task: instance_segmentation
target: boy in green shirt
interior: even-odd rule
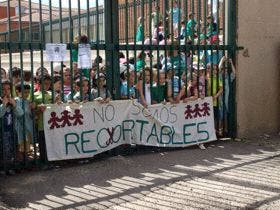
[[[44,133],[43,118],[43,112],[44,112],[46,108],[45,104],[50,104],[52,101],[52,96],[50,92],[48,90],[50,89],[51,83],[51,78],[49,74],[42,74],[38,76],[39,86],[40,84],[40,90],[35,93],[34,96],[34,101],[36,104],[37,118],[38,134],[38,139],[40,155],[40,159],[42,163],[46,163],[47,161],[47,157],[45,139]]]

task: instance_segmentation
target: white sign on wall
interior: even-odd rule
[[[91,55],[91,51],[90,44],[79,44],[78,47],[78,68],[81,69],[91,69],[92,67]]]
[[[59,62],[66,61],[67,55],[66,56],[67,51],[66,50],[67,46],[66,44],[52,43],[47,43],[46,46],[46,57],[47,61]]]

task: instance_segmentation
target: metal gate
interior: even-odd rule
[[[84,101],[81,85],[84,77],[88,78],[90,90],[96,84],[96,93],[85,100],[93,100],[100,97],[102,93],[98,85],[105,78],[111,100],[120,99],[139,98],[145,106],[153,103],[186,101],[196,98],[210,96],[214,96],[216,128],[219,135],[225,137],[235,137],[236,129],[235,94],[235,72],[236,30],[236,0],[230,0],[104,0],[79,0],[75,1],[50,0],[46,1],[18,0],[0,2],[0,31],[1,103],[1,130],[0,153],[1,169],[12,168],[20,166],[25,167],[29,164],[46,163],[43,136],[43,132],[40,128],[40,117],[37,112],[41,104],[72,101],[74,100],[73,89],[80,84],[80,96],[76,100]],[[46,43],[67,43],[66,62],[47,62],[46,57]],[[90,45],[92,64],[92,68],[84,69],[78,69],[78,47],[81,43]],[[27,99],[28,103],[22,103],[21,99],[11,100],[20,95],[25,88],[31,91]],[[17,102],[21,104],[21,108],[27,112],[18,121],[15,109]],[[48,77],[51,84],[45,84],[49,86],[50,94],[37,94],[38,88],[44,93],[44,81]],[[150,83],[150,87],[156,86],[154,93],[146,94],[145,83]],[[166,92],[161,94],[160,83],[165,84]],[[31,130],[32,134],[29,141],[23,141]],[[29,108],[29,103],[37,104],[36,108]],[[57,82],[61,82],[61,89],[56,87]],[[65,98],[67,91],[71,92],[69,98]],[[138,92],[130,88],[138,86]],[[145,101],[150,94],[150,102]],[[30,121],[36,118],[37,123]],[[103,97],[108,97],[107,91]]]

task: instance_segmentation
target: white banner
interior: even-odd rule
[[[90,157],[116,147],[122,144],[133,144],[163,147],[184,147],[200,143],[212,141],[217,139],[215,133],[212,98],[208,97],[203,100],[199,99],[190,103],[168,104],[158,104],[150,106],[146,109],[140,104],[134,100],[130,100],[112,101],[107,104],[101,104],[98,102],[88,102],[81,105],[76,104],[66,105],[49,105],[44,113],[44,127],[48,159],[49,161]]]

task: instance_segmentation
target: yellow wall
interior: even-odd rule
[[[237,114],[238,136],[241,137],[256,135],[268,132],[280,132],[280,0],[238,0],[238,15],[237,19],[238,23],[238,45],[248,48],[249,57],[244,57],[242,51],[238,53],[237,76]]]

